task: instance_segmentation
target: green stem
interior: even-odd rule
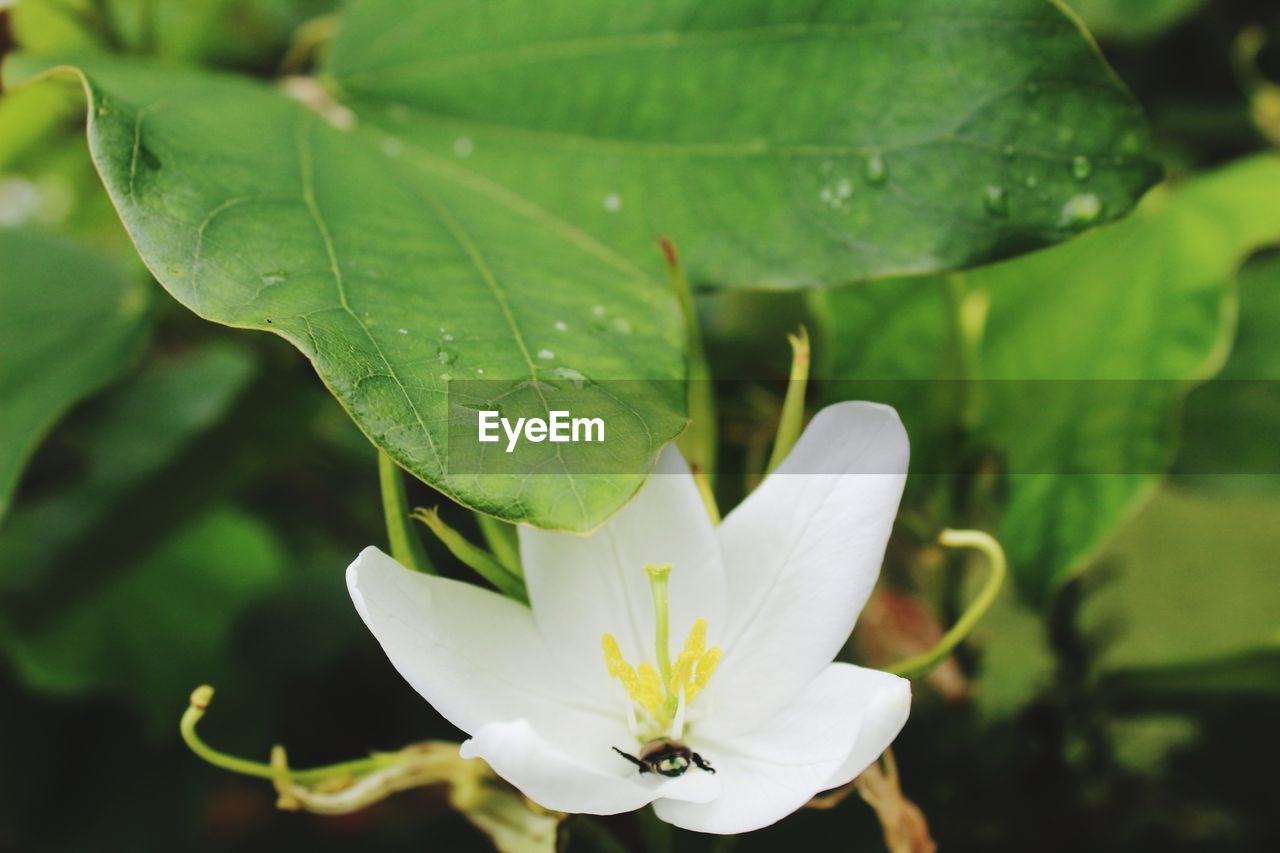
[[[401,470],[391,457],[379,448],[378,453],[379,476],[382,500],[391,554],[398,562],[416,571],[433,574],[435,571],[418,537],[409,524],[410,514]]]
[[[338,15],[328,14],[316,17],[302,23],[296,30],[289,46],[280,62],[278,73],[282,76],[301,74],[305,72],[309,65],[315,64],[322,51],[333,39],[338,29]]]
[[[806,393],[811,357],[810,341],[805,327],[801,326],[797,334],[788,336],[793,355],[789,380],[772,453],[765,470],[766,475],[777,468],[793,448],[800,435],[803,425]]]
[[[1006,556],[999,543],[987,533],[975,530],[948,530],[943,531],[939,537],[939,543],[946,547],[967,547],[977,550],[986,556],[989,564],[989,574],[980,591],[968,608],[934,648],[920,655],[907,659],[887,668],[889,672],[908,678],[918,678],[926,675],[947,658],[972,630],[995,600],[1003,583],[1007,568]]]
[[[690,424],[677,440],[677,444],[688,463],[710,477],[714,467],[717,449],[717,415],[709,365],[707,361],[692,292],[675,243],[669,237],[662,237],[658,241],[668,267],[672,288],[679,302],[685,326],[689,368],[688,374],[689,388],[688,401]]]
[[[669,611],[668,594],[669,576],[672,569],[671,564],[646,565],[646,571],[649,576],[655,612],[655,650],[658,667],[664,685],[670,684],[672,672],[669,647]]]
[[[476,515],[478,525],[492,554],[509,572],[519,577],[523,577],[522,567],[516,526],[478,511]]]
[[[304,770],[292,770],[276,768],[264,763],[236,757],[217,751],[202,741],[196,732],[196,725],[204,715],[214,695],[213,687],[202,685],[191,694],[190,702],[180,721],[180,733],[187,746],[198,756],[210,764],[232,772],[264,779],[286,779],[299,784],[306,784],[341,775],[345,776],[360,775],[392,765],[398,760],[396,754],[390,753]]]
[[[507,569],[490,553],[472,543],[447,524],[439,517],[438,508],[425,509],[417,508],[409,516],[427,525],[457,559],[475,571],[506,596],[525,604],[529,603],[528,593],[523,579]]]

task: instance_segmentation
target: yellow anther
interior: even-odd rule
[[[687,700],[692,701],[694,697],[706,687],[723,654],[722,650],[718,647],[713,647],[702,654],[697,663],[696,672],[692,684],[687,691]]]
[[[602,637],[602,648],[610,677],[619,677],[622,671],[632,669],[623,657],[616,639],[613,635],[605,633]]]
[[[705,650],[707,626],[707,619],[697,619],[694,624],[687,639],[682,653],[686,653],[695,659],[701,656]]]
[[[615,636],[606,633],[602,638],[602,646],[609,675],[620,682],[631,700],[635,702],[653,714],[657,714],[664,700],[664,696],[661,681],[657,671],[651,664],[641,663],[638,668],[633,668],[623,657]]]
[[[698,619],[693,626],[681,652],[678,656],[672,670],[672,675],[668,687],[669,699],[677,696],[683,689],[688,697],[695,665],[705,651],[707,623],[705,619]]]
[[[693,668],[697,659],[686,651],[681,653],[673,666],[673,672],[668,687],[668,694],[673,696],[678,694],[680,690],[688,685],[693,672]]]
[[[661,679],[657,670],[650,663],[640,663],[638,668],[640,692],[638,696],[634,697],[646,710],[656,714],[663,704],[664,698]]]
[[[609,634],[605,634],[602,638],[602,645],[608,671],[610,677],[618,679],[630,697],[638,702],[641,689],[641,683],[634,668],[623,658],[619,647],[616,638]]]

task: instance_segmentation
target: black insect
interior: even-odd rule
[[[712,774],[716,772],[709,762],[685,745],[670,739],[664,738],[650,741],[643,746],[638,757],[634,756],[614,747],[614,751],[638,767],[641,774],[653,772],[667,777],[677,777],[683,775],[692,765]]]

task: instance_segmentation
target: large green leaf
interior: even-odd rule
[[[602,521],[638,488],[649,459],[684,426],[682,391],[676,382],[593,385],[577,394],[577,408],[609,422],[627,437],[611,443],[624,473],[606,476],[569,472],[570,459],[526,458],[525,473],[487,477],[447,474],[447,389],[451,378],[503,382],[496,393],[534,378],[543,381],[594,379],[681,379],[684,373],[678,312],[668,288],[624,258],[557,219],[455,183],[426,152],[390,157],[382,149],[383,135],[368,128],[340,132],[307,107],[258,85],[230,78],[98,60],[89,83],[93,107],[89,141],[105,182],[148,266],[178,298],[202,316],[235,326],[272,330],[290,340],[314,362],[320,375],[370,438],[413,472],[462,502],[509,518],[565,528],[589,528]]]
[[[967,265],[1064,238],[1084,226],[1123,214],[1156,174],[1137,107],[1061,9],[1039,0],[797,0],[783,4],[761,0],[604,3],[560,0],[532,4],[525,0],[425,3],[407,14],[397,0],[370,0],[349,8],[326,71],[357,113],[413,147],[454,160],[452,169],[476,188],[539,207],[637,258],[656,232],[675,236],[696,280],[728,287],[817,285]]]
[[[1218,364],[1228,339],[1232,274],[1255,248],[1280,240],[1280,157],[1259,156],[1180,186],[1161,188],[1129,219],[1050,250],[943,280],[919,280],[896,290],[893,282],[827,293],[815,305],[823,325],[828,374],[837,378],[933,380],[958,373],[976,381],[962,385],[940,381],[924,401],[907,400],[904,417],[916,442],[938,433],[938,420],[961,431],[968,451],[992,450],[1006,473],[1000,534],[1023,592],[1037,602],[1077,571],[1131,511],[1171,460],[1178,402],[1191,381],[1205,378]],[[954,407],[938,415],[938,395],[961,398]],[[953,473],[962,456],[946,458],[936,470]]]
[[[677,384],[588,385],[577,406],[617,423],[612,475],[584,475],[571,450],[541,452],[500,477],[450,473],[445,448],[450,380],[682,379],[685,372],[679,318],[651,240],[660,232],[675,236],[698,280],[736,286],[794,286],[967,264],[1060,239],[1127,210],[1155,173],[1138,110],[1073,22],[1056,7],[1039,1],[722,3],[434,2],[415,7],[371,0],[349,8],[322,77],[340,104],[310,81],[291,84],[303,105],[257,83],[94,58],[80,62],[91,101],[90,147],[110,193],[148,266],[179,301],[215,322],[274,331],[298,345],[369,437],[409,470],[464,503],[510,519],[579,530],[601,522],[637,489],[646,462],[683,427],[684,397]]]
[[[1067,0],[1067,4],[1083,19],[1090,31],[1102,38],[1121,40],[1140,40],[1155,37],[1185,20],[1205,5],[1208,0]]]
[[[43,435],[69,406],[116,377],[138,353],[145,337],[149,290],[142,281],[130,280],[105,257],[63,239],[32,230],[0,230],[0,519],[6,514],[22,468]]]

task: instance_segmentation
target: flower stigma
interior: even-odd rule
[[[609,675],[620,682],[627,695],[628,722],[641,743],[662,736],[678,741],[684,734],[687,708],[706,687],[723,653],[719,647],[706,648],[707,619],[701,618],[695,621],[681,651],[673,663],[670,658],[669,629],[668,581],[672,568],[670,564],[646,565],[646,572],[649,576],[655,613],[655,665],[646,660],[633,667],[623,656],[615,636],[605,633],[602,638],[602,646]]]

